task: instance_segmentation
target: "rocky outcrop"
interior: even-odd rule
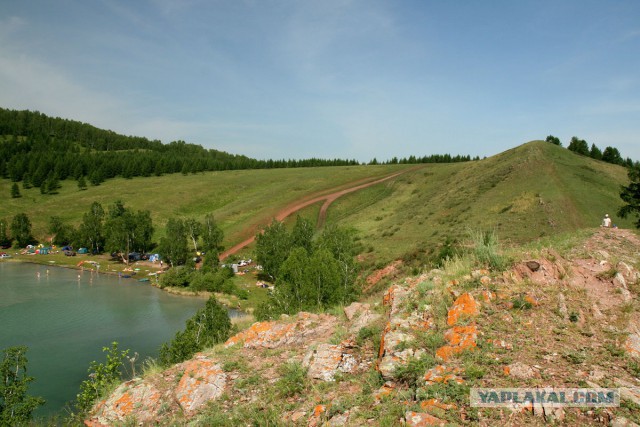
[[[454,278],[439,270],[394,283],[384,294],[381,308],[376,304],[354,303],[344,309],[344,315],[302,313],[271,322],[256,322],[221,345],[162,372],[121,384],[109,397],[96,405],[87,424],[96,426],[126,424],[153,425],[169,419],[177,425],[208,425],[209,417],[222,414],[215,422],[232,425],[247,425],[247,417],[236,423],[238,412],[252,419],[269,416],[273,402],[282,402],[276,421],[295,426],[323,426],[378,425],[378,418],[386,416],[386,425],[426,426],[455,424],[504,425],[584,424],[633,425],[639,418],[631,409],[640,403],[639,380],[635,377],[640,350],[640,313],[636,308],[639,275],[632,258],[602,249],[609,239],[622,247],[626,244],[622,237],[607,230],[608,236],[596,233],[597,244],[587,242],[575,258],[548,250],[527,258],[507,272],[491,272],[481,268]],[[467,387],[574,386],[584,383],[595,388],[599,383],[619,387],[625,406],[600,411],[558,408],[541,404],[482,412],[469,407]],[[205,418],[199,418],[201,410],[212,405],[216,410],[208,409]],[[385,325],[378,339],[370,335]],[[287,375],[281,366],[294,366]],[[296,391],[289,393],[291,381]]]
[[[338,372],[347,373],[354,373],[358,368],[359,362],[356,358],[350,351],[356,345],[351,341],[347,341],[338,345],[328,344],[325,343],[321,344],[315,349],[310,350],[306,355],[303,361],[303,366],[308,368],[308,377],[328,381],[334,381],[335,377]]]
[[[405,346],[416,339],[416,333],[428,331],[432,324],[430,307],[407,311],[407,297],[411,295],[411,289],[397,284],[390,287],[383,297],[383,305],[389,308],[389,319],[381,337],[377,369],[385,380],[392,380],[396,369],[400,366],[405,365],[412,359],[419,359],[424,353],[424,349],[417,349]]]
[[[174,390],[174,394],[181,407],[186,415],[190,416],[194,414],[204,405],[208,402],[215,400],[223,394],[227,381],[227,376],[222,370],[220,365],[207,357],[199,354],[192,359],[178,365],[180,370],[184,372],[178,384]]]
[[[226,348],[236,345],[241,344],[246,348],[276,348],[284,346],[299,345],[305,346],[311,337],[316,338],[332,333],[337,323],[337,319],[333,316],[321,314],[321,315],[311,313],[301,312],[291,321],[282,321],[278,322],[272,321],[258,322],[253,324],[250,328],[237,334],[229,339],[224,345]]]
[[[174,366],[161,374],[157,374],[143,380],[138,378],[123,383],[105,400],[98,403],[92,411],[93,416],[87,421],[87,425],[99,426],[104,425],[112,425],[134,419],[141,424],[151,424],[168,413],[179,411],[189,416],[195,414],[207,403],[220,397],[224,391],[227,383],[227,377],[217,362],[202,354],[197,354],[192,359]]]

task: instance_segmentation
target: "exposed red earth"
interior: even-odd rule
[[[324,200],[324,204],[321,207],[316,225],[320,226],[324,224],[329,206],[337,199],[342,196],[395,178],[403,174],[416,169],[417,168],[410,168],[403,171],[394,173],[385,177],[372,181],[362,183],[363,180],[356,181],[348,188],[321,195],[313,195],[308,198],[301,200],[295,202],[281,210],[275,217],[276,220],[281,221],[296,212],[306,207]],[[221,261],[231,255],[236,253],[253,242],[255,239],[255,233],[252,236],[223,252],[219,257]]]

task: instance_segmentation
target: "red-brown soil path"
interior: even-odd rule
[[[375,185],[392,179],[403,174],[416,169],[415,167],[398,172],[376,180],[363,183],[327,194],[317,196],[313,196],[309,199],[305,199],[297,201],[280,211],[275,217],[276,220],[281,221],[296,212],[306,207],[324,200],[325,201],[320,210],[318,218],[318,226],[323,225],[326,218],[328,208],[335,200],[344,195]],[[255,239],[255,235],[252,236],[223,252],[220,256],[220,260],[223,260],[229,256],[236,253],[243,248],[252,243]],[[363,182],[360,179],[353,184]]]

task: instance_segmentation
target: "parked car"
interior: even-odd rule
[[[0,259],[4,259],[11,258],[11,255],[10,255],[6,253],[2,253],[1,255],[0,253]]]
[[[141,254],[136,252],[131,252],[133,253],[129,253],[128,256],[129,261],[140,261],[141,259]]]
[[[76,256],[76,252],[75,252],[72,250],[65,250],[64,253],[66,256]]]

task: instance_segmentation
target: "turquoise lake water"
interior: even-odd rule
[[[18,345],[28,345],[28,374],[36,378],[30,387],[30,395],[44,397],[48,402],[34,415],[45,416],[60,411],[66,403],[74,399],[92,361],[105,362],[105,354],[101,350],[117,340],[120,349],[130,349],[130,355],[137,351],[140,360],[157,356],[160,345],[170,340],[178,330],[183,329],[186,320],[205,304],[205,299],[171,295],[149,285],[130,279],[60,268],[0,261],[0,349]]]

